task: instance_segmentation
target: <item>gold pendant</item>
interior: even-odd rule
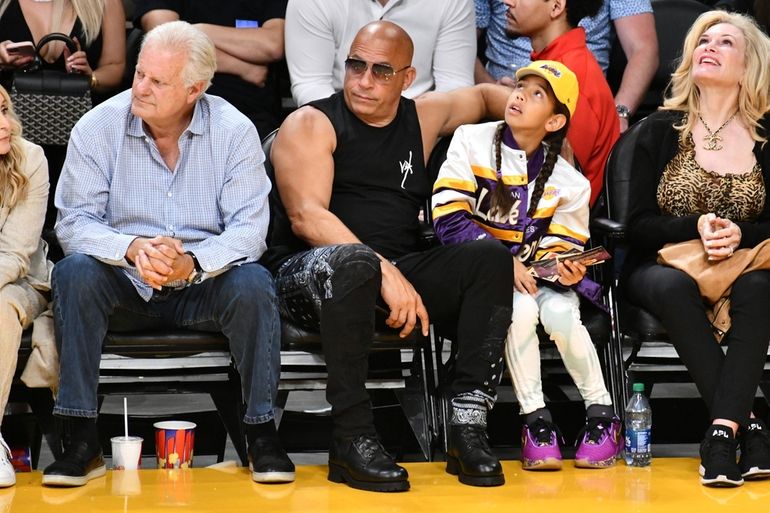
[[[711,151],[718,151],[724,147],[720,145],[717,142],[722,141],[722,137],[715,133],[711,133],[704,137],[705,144],[703,147],[703,149]]]

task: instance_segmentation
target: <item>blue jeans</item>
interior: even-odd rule
[[[274,284],[269,272],[258,263],[244,264],[198,284],[162,295],[157,293],[147,302],[142,299],[121,269],[101,262],[87,255],[73,254],[56,264],[52,278],[56,339],[60,357],[60,383],[54,411],[58,415],[97,418],[97,390],[102,347],[108,328],[112,331],[129,331],[175,327],[223,333],[228,339],[231,353],[241,377],[243,396],[247,406],[244,422],[250,424],[266,422],[274,418],[273,406],[280,372],[280,326]]]

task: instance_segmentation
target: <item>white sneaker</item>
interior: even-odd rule
[[[15,471],[10,461],[11,456],[10,449],[1,436],[0,437],[0,488],[12,486],[16,483]]]

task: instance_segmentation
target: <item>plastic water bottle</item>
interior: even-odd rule
[[[644,467],[650,465],[651,459],[651,439],[652,413],[649,401],[644,394],[644,383],[633,383],[633,394],[625,410],[625,445],[624,458],[628,466]]]

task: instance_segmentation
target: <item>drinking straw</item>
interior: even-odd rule
[[[125,436],[127,439],[128,435],[128,426],[127,405],[127,399],[125,396],[123,400],[124,410],[124,428]]]

